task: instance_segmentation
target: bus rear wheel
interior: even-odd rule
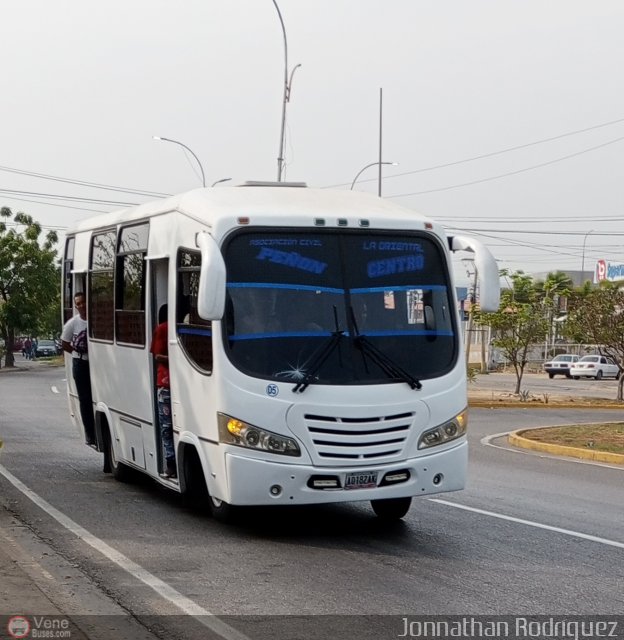
[[[104,454],[105,458],[104,464],[104,468],[110,472],[116,480],[126,483],[134,480],[135,476],[133,469],[124,464],[116,459],[110,431],[106,429],[104,438],[105,444]]]
[[[388,521],[401,519],[406,515],[411,505],[412,500],[411,496],[406,498],[383,499],[377,500],[372,500],[371,505],[376,515],[380,518]]]

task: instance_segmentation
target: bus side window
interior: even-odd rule
[[[66,242],[63,273],[64,273],[63,294],[63,324],[72,318],[75,312],[74,307],[73,288],[72,273],[74,257],[75,237],[67,238]]]
[[[93,235],[91,246],[89,281],[89,293],[88,298],[89,308],[88,312],[90,337],[112,342],[114,335],[114,273],[116,250],[116,242],[117,234],[114,229]]]
[[[117,261],[115,324],[117,342],[131,345],[144,346],[146,341],[145,332],[145,256],[147,249],[149,229],[149,224],[142,224],[122,228],[120,234]]]
[[[201,319],[197,311],[197,299],[201,262],[201,254],[197,251],[181,249],[178,254],[178,266],[176,309],[176,331],[178,340],[187,356],[194,364],[207,373],[211,373],[213,366],[212,339],[212,322]]]

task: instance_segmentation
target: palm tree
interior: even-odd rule
[[[557,333],[556,327],[554,323],[558,314],[565,309],[565,304],[574,286],[573,280],[566,274],[560,271],[548,273],[544,281],[536,281],[535,286],[537,294],[542,297],[545,317],[549,327],[545,342],[544,359],[548,359],[548,345],[553,342]]]

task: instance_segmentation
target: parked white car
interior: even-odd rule
[[[577,362],[572,365],[570,369],[570,375],[575,379],[582,377],[592,377],[599,380],[605,377],[612,377],[617,380],[620,376],[620,369],[619,365],[609,358],[599,355],[588,355],[583,357]]]
[[[564,375],[569,378],[571,377],[570,371],[570,367],[579,360],[580,356],[573,354],[559,354],[550,361],[543,364],[544,371],[548,374],[551,379],[557,374]]]

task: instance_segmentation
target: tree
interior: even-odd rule
[[[534,285],[536,294],[542,301],[545,316],[547,320],[548,328],[546,336],[546,345],[555,341],[556,333],[554,320],[561,311],[561,299],[569,297],[574,285],[571,278],[561,271],[548,273],[544,281],[536,281]],[[547,350],[545,347],[544,358],[548,358]]]
[[[568,305],[568,316],[565,332],[570,338],[592,344],[598,345],[598,350],[601,354],[612,358],[620,364],[624,361],[624,290],[615,283],[605,281],[596,289],[578,291],[571,295]],[[624,377],[620,376],[617,394],[617,401],[623,401],[623,391]]]
[[[58,240],[56,232],[50,231],[41,239],[42,232],[41,225],[30,216],[21,212],[13,214],[10,208],[3,206],[0,210],[0,334],[6,344],[5,366],[14,367],[13,345],[16,335],[22,334],[37,335],[48,328],[50,309],[58,304],[59,279],[54,246]]]
[[[566,273],[559,271],[548,273],[548,274],[544,281],[536,281],[534,286],[537,293],[539,295],[554,301],[558,300],[559,297],[569,295],[574,286],[571,278]]]
[[[523,374],[528,361],[528,352],[532,345],[545,339],[549,329],[548,315],[545,311],[545,299],[531,277],[521,272],[510,274],[504,270],[500,273],[511,280],[510,286],[501,292],[501,303],[498,311],[494,313],[477,313],[475,319],[478,324],[490,326],[494,334],[492,344],[499,349],[514,368],[516,379],[515,394],[520,393]]]

